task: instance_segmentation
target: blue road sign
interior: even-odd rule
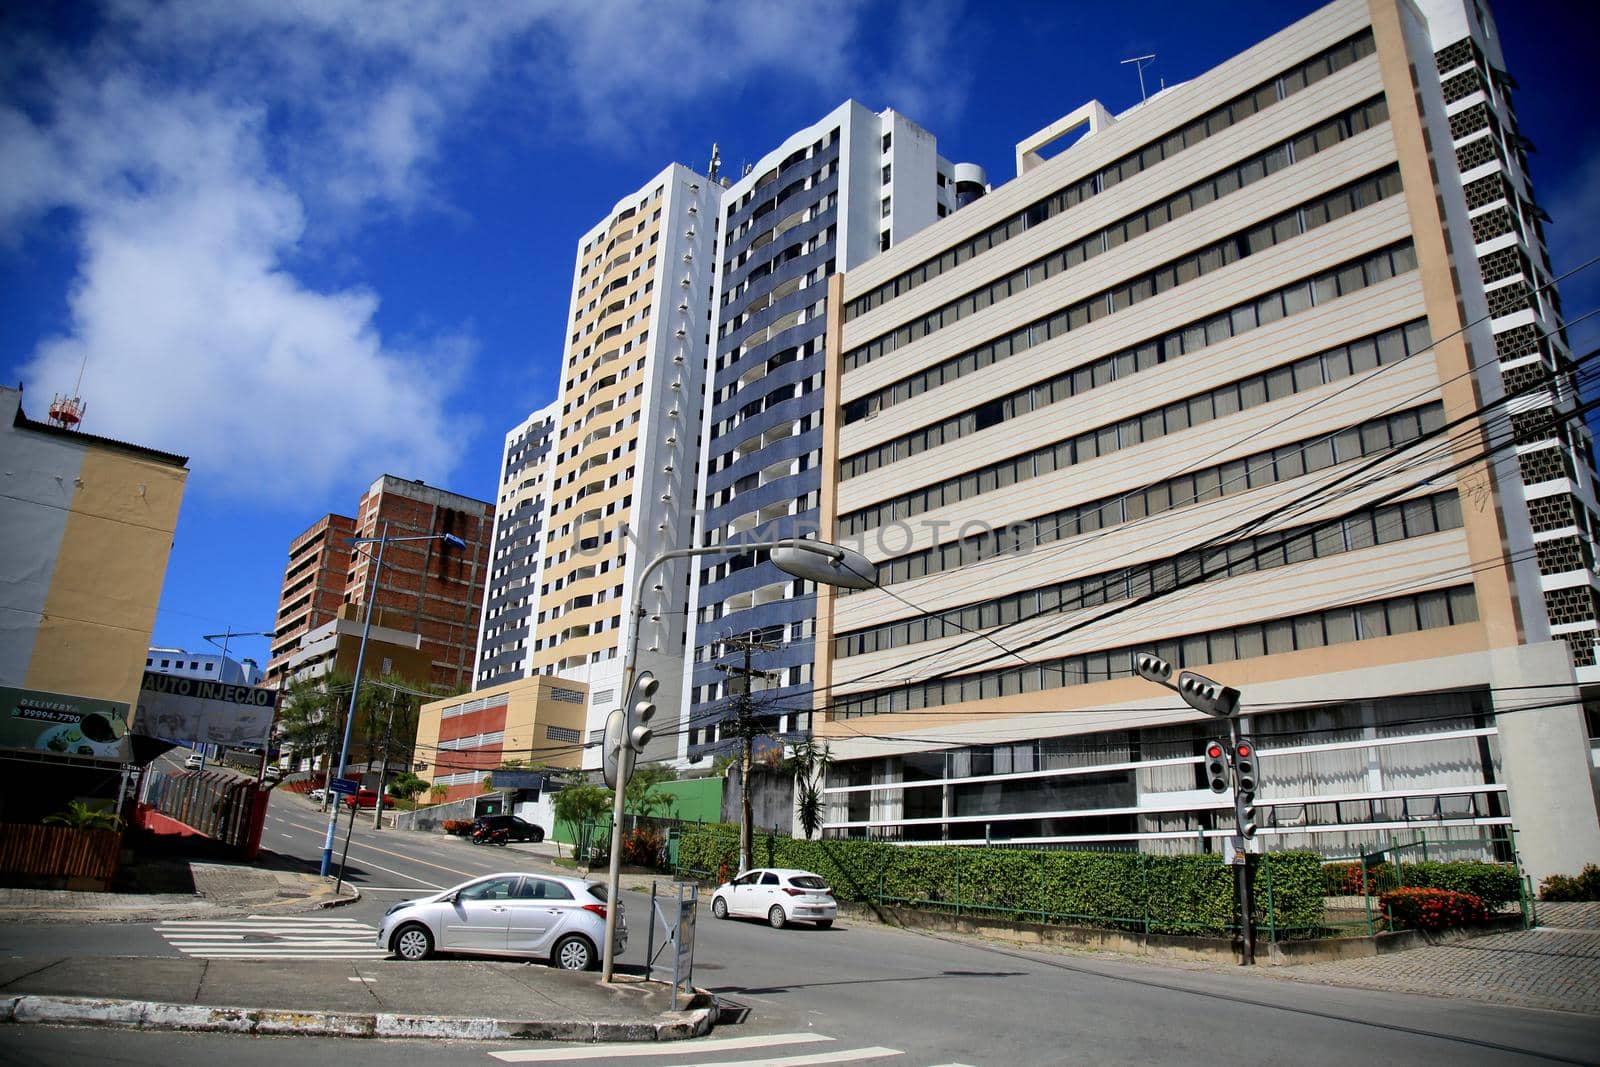
[[[332,778],[329,784],[329,790],[336,794],[344,794],[353,795],[359,792],[359,784],[357,780],[345,778]]]

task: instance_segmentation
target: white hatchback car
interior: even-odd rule
[[[604,939],[607,909],[607,888],[604,882],[532,873],[513,872],[484,876],[424,898],[399,902],[387,909],[376,942],[406,962],[425,959],[436,951],[517,957],[546,957],[553,965],[570,970],[587,970],[598,964]],[[626,916],[619,901],[615,948],[618,955],[626,948]]]
[[[731,881],[718,887],[712,897],[712,912],[719,920],[734,916],[764,917],[773,928],[781,928],[794,921],[809,921],[821,929],[829,928],[837,916],[837,904],[826,881],[812,872],[795,869],[770,868],[742,872]]]

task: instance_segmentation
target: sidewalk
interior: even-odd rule
[[[577,974],[512,962],[446,961],[412,964],[395,961],[321,961],[208,960],[189,958],[82,957],[58,959],[0,959],[0,1022],[119,1026],[146,1029],[357,1037],[595,1041],[658,1041],[697,1037],[711,1030],[714,1008],[699,1003],[674,1013],[669,988],[627,976],[608,986],[594,974]]]
[[[715,1024],[715,1007],[702,995],[673,1011],[671,988],[621,973],[612,985],[600,983],[598,973],[575,974],[535,964],[458,959],[408,963],[392,960],[210,960],[186,957],[36,957],[0,959],[0,1022],[327,1036],[594,1041],[661,1041],[701,1036]],[[168,892],[102,893],[0,888],[0,922],[157,922],[175,919],[307,914],[360,898],[351,886],[336,896],[331,882],[279,856],[257,865],[165,860],[142,874]],[[552,845],[516,846],[545,860],[555,855]]]
[[[202,918],[271,911],[308,910],[329,907],[359,899],[359,893],[347,884],[336,896],[333,882],[282,862],[257,866],[212,862],[172,860],[146,865],[143,880],[162,891],[106,893],[0,887],[0,922],[154,922],[185,918]]]

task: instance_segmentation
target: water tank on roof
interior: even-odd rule
[[[986,172],[982,166],[974,163],[956,163],[953,169],[957,209],[965,207],[983,196],[989,189]]]

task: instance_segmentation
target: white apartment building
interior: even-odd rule
[[[1226,729],[1131,672],[1132,655],[1146,649],[1243,691],[1243,724],[1260,751],[1262,846],[1351,855],[1392,840],[1453,839],[1462,854],[1519,855],[1534,879],[1600,860],[1600,832],[1582,692],[1595,673],[1595,478],[1554,293],[1500,57],[1482,6],[1462,0],[1339,0],[1209,71],[1116,116],[1092,101],[1017,146],[1018,178],[833,282],[821,435],[821,528],[878,563],[882,588],[846,594],[820,589],[813,730],[833,751],[826,834],[902,841],[1213,850],[1234,831],[1232,802],[1205,787],[1201,746]],[[1058,155],[1040,158],[1051,141],[1082,134]]]
[[[599,741],[608,712],[620,706],[629,628],[639,605],[638,665],[659,677],[657,725],[663,736],[658,759],[676,755],[689,568],[681,560],[655,571],[637,602],[636,585],[644,567],[660,553],[692,544],[695,478],[718,211],[723,190],[706,177],[674,163],[620,202],[579,241],[552,445],[530,663],[533,672],[586,682],[589,695],[585,741]],[[599,767],[601,754],[597,744],[584,752],[584,767]]]
[[[526,678],[533,674],[533,628],[543,567],[549,488],[554,476],[554,445],[559,405],[554,403],[535,412],[506,435],[495,514],[489,575],[486,587],[475,662],[474,690]]]
[[[728,187],[721,206],[722,237],[714,281],[716,311],[700,453],[701,545],[716,546],[818,533],[827,278],[871,259],[983,194],[985,178],[980,167],[944,160],[931,133],[893,110],[873,111],[852,99],[784,140]],[[804,737],[810,728],[816,604],[811,584],[778,571],[762,552],[730,550],[698,560],[689,589],[695,628],[683,682],[693,709],[678,754],[693,761],[733,745],[722,729],[739,678],[720,668],[739,664],[730,639],[754,638],[773,647],[753,654],[763,720],[775,736]]]

